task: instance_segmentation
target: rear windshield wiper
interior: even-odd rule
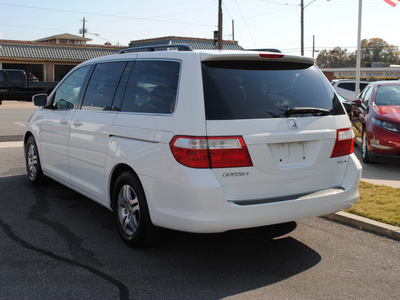
[[[331,113],[331,111],[327,109],[312,107],[291,107],[293,108],[289,108],[282,113],[286,116],[297,115],[311,114],[315,116],[318,116],[327,115]]]
[[[269,111],[266,112],[274,118],[282,118],[282,115],[278,114],[280,115],[273,113],[275,112]]]

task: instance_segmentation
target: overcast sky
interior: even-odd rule
[[[87,37],[93,39],[92,44],[102,44],[108,41],[113,44],[128,45],[131,40],[145,39],[168,36],[177,36],[203,38],[213,38],[213,31],[217,30],[218,18],[218,0],[115,0],[109,1],[97,0],[71,0],[65,1],[43,0],[30,1],[24,0],[0,0],[0,39],[21,40],[33,40],[64,33],[80,35],[79,31],[82,27],[82,21],[85,16],[88,33]],[[223,39],[232,39],[232,20],[234,20],[234,37],[243,48],[277,48],[287,53],[300,54],[300,0],[223,0]],[[354,51],[357,45],[358,0],[304,0],[305,40],[305,55],[311,56],[313,36],[315,34],[316,50],[330,49],[337,46]],[[382,0],[362,0],[362,39],[380,37],[390,44],[400,47],[400,4],[395,7],[390,6]]]

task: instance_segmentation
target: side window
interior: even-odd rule
[[[362,90],[366,88],[365,87],[369,84],[367,83],[360,83],[360,91],[364,91]]]
[[[5,83],[4,72],[0,71],[0,87],[4,87]]]
[[[114,97],[114,101],[112,106],[112,110],[115,110],[120,111],[121,109],[121,105],[123,98],[126,85],[132,71],[134,63],[136,63],[134,61],[130,61],[126,66],[122,76],[116,92]]]
[[[122,103],[121,110],[125,112],[136,112],[153,113],[170,114],[174,111],[175,107],[180,67],[180,62],[164,61],[137,61],[135,64],[127,85]]]
[[[83,101],[82,108],[80,109],[101,110],[110,110],[112,106],[113,99],[120,80],[122,74],[126,65],[126,62],[112,62],[110,63],[105,63],[97,64],[89,82]]]
[[[340,88],[351,91],[355,91],[355,83],[345,82],[346,83],[341,83],[337,86]]]
[[[365,106],[368,106],[369,101],[371,97],[373,90],[374,89],[370,87],[364,91],[361,96],[362,99]]]
[[[58,88],[55,93],[54,100],[53,104],[54,108],[63,110],[72,109],[76,108],[78,101],[80,92],[83,85],[85,81],[86,76],[91,66],[86,66],[76,70],[66,78],[63,82]]]
[[[361,93],[359,96],[359,98],[364,99],[365,97],[365,95],[369,88],[365,88]]]
[[[12,87],[21,87],[23,86],[22,73],[17,71],[9,71],[8,74],[9,82]]]

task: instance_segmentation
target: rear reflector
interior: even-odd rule
[[[271,59],[278,59],[284,57],[284,54],[272,53],[262,53],[258,55],[262,58]]]
[[[178,162],[188,167],[197,168],[218,168],[239,167],[252,166],[252,162],[248,150],[242,136],[226,137],[202,137],[176,136],[170,141],[170,147],[173,155]]]
[[[346,128],[344,129],[339,129],[337,130],[336,139],[335,145],[331,155],[331,158],[347,155],[353,153],[354,147],[354,143],[355,137],[352,128]]]

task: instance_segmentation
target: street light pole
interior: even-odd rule
[[[301,27],[301,56],[304,56],[304,9],[311,4],[318,0],[314,0],[305,5],[304,4],[304,0],[301,0],[300,6],[301,14],[301,21],[300,19]],[[326,1],[331,1],[329,0],[328,0]]]
[[[314,59],[315,47],[315,35],[313,35],[313,43],[312,56]]]

